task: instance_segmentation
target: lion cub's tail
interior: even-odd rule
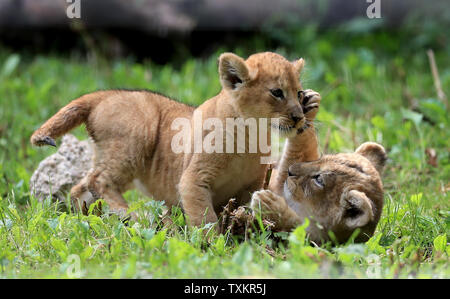
[[[85,123],[92,109],[100,102],[104,95],[100,92],[96,92],[94,93],[86,94],[74,100],[61,109],[38,129],[34,132],[29,141],[34,145],[40,146],[47,145],[56,146],[55,139],[59,137],[83,123]]]

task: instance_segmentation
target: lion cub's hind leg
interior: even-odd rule
[[[102,198],[109,206],[109,212],[116,214],[121,218],[126,218],[128,206],[121,193],[126,191],[122,184],[118,182],[115,171],[114,173],[107,169],[93,171],[95,172],[89,177],[88,188],[91,194],[95,200]]]
[[[86,215],[88,212],[88,207],[96,201],[88,189],[88,185],[89,173],[76,185],[72,187],[70,194],[70,198],[72,207],[75,211],[81,212]]]
[[[128,205],[122,195],[122,193],[128,190],[134,177],[133,174],[133,168],[130,161],[133,161],[127,157],[126,152],[116,147],[112,150],[106,151],[96,151],[94,164],[94,168],[79,184],[72,188],[71,193],[71,197],[73,205],[84,213],[87,213],[90,204],[94,203],[98,199],[102,199],[108,204],[110,212],[116,214],[121,218],[137,218],[134,214],[127,215]]]

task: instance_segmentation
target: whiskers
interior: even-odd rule
[[[281,136],[283,136],[290,135],[295,127],[291,125],[283,124],[282,119],[280,119],[281,121],[276,124],[271,123],[271,127],[278,130]]]
[[[287,123],[283,121],[283,118],[280,118],[280,121],[276,124],[271,123],[271,127],[278,130],[281,136],[286,137],[290,135],[294,132],[296,131],[297,134],[314,135],[316,131],[312,130],[307,130],[314,126],[316,130],[324,125],[321,122],[316,120],[316,119],[312,121],[307,119],[302,127],[298,129],[295,129],[295,126],[286,124]]]
[[[308,199],[312,197],[312,192],[310,188],[306,185],[302,186],[302,187],[304,195],[304,199]]]
[[[312,125],[314,125],[315,128],[320,128],[324,126],[324,125],[321,121],[317,120],[317,119],[316,117],[313,121],[309,121],[307,119],[307,123],[308,122]]]
[[[318,127],[322,127],[322,123],[318,122],[320,121],[314,120],[315,121],[306,120],[305,124],[300,128],[297,131],[298,134],[312,135],[316,134],[314,130],[307,130],[310,128],[314,126],[314,127],[317,131]]]

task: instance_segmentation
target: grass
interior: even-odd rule
[[[181,64],[156,65],[149,61],[139,64],[132,58],[110,61],[101,58],[87,59],[75,53],[70,57],[49,54],[33,56],[0,48],[0,278],[76,277],[121,277],[186,278],[271,277],[291,278],[332,277],[420,277],[450,278],[448,234],[450,225],[449,193],[450,163],[450,143],[449,112],[437,98],[426,54],[426,46],[433,45],[444,92],[450,96],[450,67],[448,42],[416,41],[409,36],[375,31],[369,35],[347,32],[319,33],[314,28],[289,32],[290,39],[273,43],[263,36],[248,41],[243,48],[224,48],[205,58],[185,58]],[[244,56],[258,51],[273,50],[290,58],[305,57],[308,64],[302,79],[304,87],[320,91],[323,99],[317,122],[321,148],[330,153],[352,151],[363,141],[375,141],[384,145],[388,151],[389,159],[384,177],[385,206],[375,234],[367,243],[336,245],[329,243],[319,248],[310,245],[305,238],[304,227],[299,227],[294,232],[280,235],[282,242],[273,242],[268,232],[255,233],[244,243],[228,235],[213,235],[206,241],[201,229],[187,228],[179,210],[173,217],[174,225],[160,230],[159,216],[163,209],[162,205],[131,190],[125,195],[133,209],[146,212],[150,215],[127,227],[116,217],[84,216],[61,210],[48,200],[42,203],[30,196],[28,183],[32,173],[42,159],[56,151],[51,148],[32,148],[28,138],[36,128],[70,100],[90,91],[120,87],[153,89],[191,104],[199,104],[219,91],[216,60],[220,51],[233,51]],[[437,167],[430,165],[425,150],[432,148],[437,152]],[[80,138],[87,138],[84,128],[73,131]]]

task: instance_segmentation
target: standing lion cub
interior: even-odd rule
[[[72,101],[41,126],[31,137],[31,144],[56,146],[54,139],[83,123],[95,146],[94,170],[71,189],[71,198],[75,206],[85,208],[97,198],[103,198],[109,205],[111,211],[125,216],[128,205],[121,194],[134,186],[156,200],[164,200],[169,207],[180,204],[191,226],[218,221],[217,214],[231,197],[235,197],[242,203],[249,202],[251,192],[261,189],[267,165],[261,163],[262,152],[258,149],[256,153],[211,153],[199,152],[175,153],[171,145],[176,132],[170,128],[177,118],[186,118],[192,122],[194,113],[201,112],[203,119],[213,118],[222,120],[240,118],[269,119],[274,118],[279,120],[278,130],[288,137],[304,131],[306,127],[306,119],[312,120],[319,106],[320,98],[316,92],[302,90],[299,79],[304,63],[303,59],[291,62],[273,52],[254,54],[245,60],[231,53],[223,53],[219,59],[219,73],[222,89],[220,93],[196,108],[179,103],[161,95],[146,91],[109,90],[90,93]],[[235,134],[226,130],[224,135]],[[209,132],[202,131],[203,138]],[[311,125],[306,131],[315,129]]]

